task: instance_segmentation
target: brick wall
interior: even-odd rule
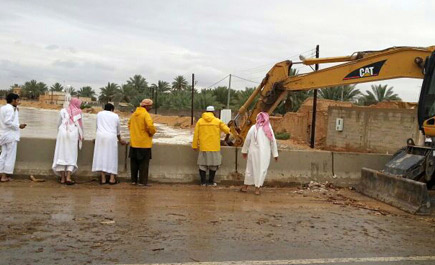
[[[326,144],[328,149],[334,149],[350,151],[384,152],[393,153],[405,145],[408,138],[413,138],[417,144],[419,140],[420,134],[418,129],[417,114],[417,109],[381,109],[362,107],[329,107],[328,114],[328,122]],[[336,131],[336,118],[342,118],[344,126],[342,132]]]

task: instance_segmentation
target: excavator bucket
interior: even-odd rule
[[[427,187],[427,184],[398,176],[395,176],[378,171],[366,168],[363,168],[361,172],[361,179],[359,185],[356,190],[365,195],[381,201],[413,214],[421,214],[426,215],[431,213],[432,204]]]
[[[413,139],[408,139],[407,146],[401,149],[393,155],[390,161],[386,163],[384,169],[380,171],[364,168],[362,170],[360,183],[358,191],[368,196],[379,200],[411,213],[416,214],[430,214],[433,207],[428,189],[433,185],[433,178],[435,166],[433,153],[434,149],[429,146],[415,146]]]

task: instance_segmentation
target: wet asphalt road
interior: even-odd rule
[[[355,262],[342,259],[342,263],[326,262],[331,258],[363,258],[433,256],[435,243],[435,218],[431,216],[413,216],[345,189],[329,190],[325,192],[301,190],[294,188],[266,188],[261,196],[255,196],[252,191],[247,194],[239,193],[237,187],[206,188],[190,185],[155,185],[150,188],[143,188],[124,183],[114,186],[101,186],[95,183],[87,183],[69,187],[60,185],[54,182],[37,183],[21,180],[16,180],[10,183],[0,183],[0,264],[125,264],[220,262],[216,264],[231,264],[226,261],[236,261],[240,264],[249,264],[253,261],[263,261],[258,264],[269,264],[277,260],[284,260],[284,264],[435,264],[435,260],[385,262],[381,260]],[[313,263],[312,259],[320,259],[321,263]]]

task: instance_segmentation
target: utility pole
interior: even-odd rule
[[[316,120],[317,102],[317,97],[318,89],[315,89],[314,91],[313,104],[312,117],[311,134],[311,138],[310,147],[313,148],[314,148],[315,144],[315,132]],[[316,48],[316,58],[319,58],[319,45],[317,45]],[[318,71],[319,69],[319,64],[316,64],[315,67],[315,71]]]
[[[230,109],[230,97],[231,81],[231,74],[229,74],[229,85],[228,90],[227,105],[227,109]]]
[[[194,77],[194,73],[192,73],[192,90],[191,94],[192,92],[191,99],[191,125],[193,125],[194,121],[194,117],[193,119],[194,113],[194,86],[195,82]]]
[[[157,113],[157,96],[158,86],[154,87],[153,85],[153,92],[152,90],[154,103],[155,109],[154,107],[155,113],[156,115]]]

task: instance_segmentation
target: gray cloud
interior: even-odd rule
[[[57,60],[53,62],[52,65],[56,67],[73,68],[77,66],[77,63],[76,63],[72,61],[65,61],[61,60]]]
[[[45,48],[45,49],[50,50],[55,50],[59,49],[59,46],[57,45],[51,44],[53,45],[47,45]]]
[[[294,59],[301,53],[307,51],[309,56],[316,44],[320,44],[321,56],[335,56],[348,55],[359,50],[373,50],[402,45],[419,46],[433,45],[432,29],[435,19],[429,10],[435,10],[435,4],[427,1],[363,1],[329,1],[313,0],[308,2],[244,0],[202,1],[198,0],[186,1],[92,1],[78,0],[71,4],[56,0],[44,0],[23,1],[3,0],[0,17],[8,16],[14,19],[1,19],[0,38],[0,87],[8,87],[14,83],[22,83],[31,77],[48,83],[66,80],[74,86],[91,85],[96,88],[104,86],[108,81],[122,84],[133,74],[142,74],[151,84],[160,80],[171,82],[175,75],[185,75],[188,80],[194,72],[199,86],[206,87],[230,73],[260,82],[267,71],[277,62],[288,59]],[[396,91],[406,100],[417,100],[418,96],[414,88],[420,85],[421,80],[389,80],[384,82],[394,86]],[[234,80],[234,88],[239,89],[256,84]],[[370,84],[356,86],[363,91],[370,88]],[[311,70],[305,67],[298,69],[302,72]]]

